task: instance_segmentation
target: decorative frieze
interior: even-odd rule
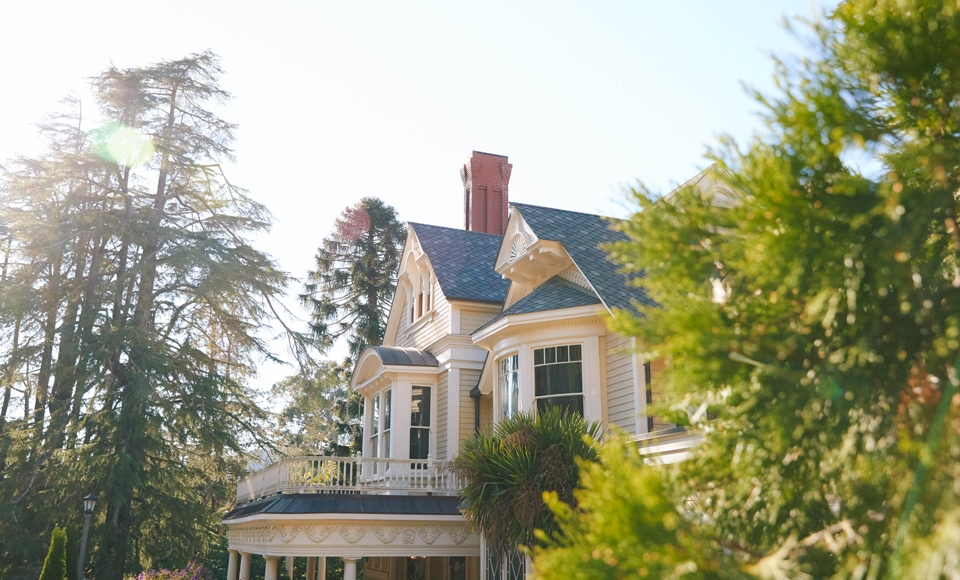
[[[415,544],[418,537],[425,545],[433,545],[444,533],[454,545],[462,545],[472,533],[468,524],[441,526],[433,525],[419,526],[379,524],[374,525],[362,524],[352,524],[320,525],[300,523],[285,525],[229,526],[228,537],[231,543],[242,544],[269,544],[276,538],[288,544],[301,535],[314,544],[331,543],[327,540],[335,532],[341,539],[350,544],[355,544],[369,534],[375,536],[380,543],[386,545],[394,544],[400,536],[403,544],[410,545]]]

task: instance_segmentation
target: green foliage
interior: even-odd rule
[[[556,518],[558,533],[544,539],[543,545],[535,550],[535,565],[538,577],[547,580],[618,580],[647,578],[664,579],[681,578],[693,580],[750,578],[741,568],[742,564],[734,557],[721,557],[732,551],[708,535],[702,534],[691,515],[679,512],[660,469],[644,465],[633,444],[615,436],[600,449],[598,463],[581,462],[580,486],[574,493],[577,503],[576,509],[559,500],[555,492],[546,493],[546,502]]]
[[[40,580],[65,580],[67,576],[67,564],[66,553],[67,533],[63,528],[55,527],[51,535],[51,539],[49,549],[40,576]]]
[[[398,220],[396,210],[378,198],[366,197],[354,206],[346,208],[336,222],[333,233],[324,240],[315,257],[316,270],[310,272],[301,300],[312,312],[311,326],[318,340],[326,346],[343,336],[347,341],[351,358],[355,359],[365,346],[381,344],[390,305],[390,298],[395,288],[399,259],[406,232],[403,224]]]
[[[641,187],[634,192],[643,210],[622,226],[632,240],[611,248],[615,260],[646,276],[642,283],[661,308],[642,308],[643,319],[622,311],[615,318],[615,329],[642,337],[650,355],[668,357],[671,400],[661,410],[707,436],[692,460],[678,466],[670,491],[674,503],[696,499],[698,531],[754,555],[778,556],[793,577],[840,578],[918,577],[945,575],[960,554],[952,542],[960,506],[960,413],[953,397],[957,381],[954,363],[960,349],[960,235],[956,219],[960,176],[960,11],[955,4],[927,0],[875,1],[851,0],[808,28],[814,53],[809,59],[778,63],[779,96],[757,96],[765,110],[766,130],[742,148],[727,138],[713,155],[719,166],[663,201]]]
[[[94,491],[100,498],[90,533],[89,561],[97,579],[116,580],[145,568],[180,567],[208,552],[221,533],[220,518],[232,501],[233,476],[242,472],[244,452],[252,442],[262,438],[265,416],[247,383],[259,362],[271,356],[260,330],[275,318],[271,300],[281,294],[289,278],[250,241],[269,228],[270,213],[225,178],[220,162],[231,161],[235,127],[214,113],[230,96],[216,84],[221,72],[217,56],[207,52],[136,68],[111,68],[93,79],[93,103],[67,102],[65,112],[40,125],[46,149],[35,158],[20,158],[5,164],[0,180],[0,263],[0,341],[5,351],[0,372],[0,577],[30,576],[43,551],[39,539],[46,528],[81,507],[81,496]],[[293,344],[302,347],[304,337],[294,336]]]
[[[563,502],[575,504],[573,492],[578,482],[579,462],[596,460],[600,426],[596,423],[589,424],[579,415],[565,413],[557,407],[534,415],[520,414],[497,423],[492,434],[478,433],[476,438],[467,441],[456,459],[456,467],[464,487],[460,495],[466,505],[466,517],[477,525],[484,535],[489,549],[502,553],[521,545],[531,546],[536,543],[535,530],[543,530],[548,534],[557,529],[553,516],[543,499],[544,492],[552,492]]]
[[[66,535],[66,545],[65,549],[66,565],[66,576],[67,580],[83,580],[82,578],[78,578],[76,569],[79,558],[79,554],[80,532],[78,526],[72,522],[68,522],[64,527]]]
[[[326,361],[306,366],[301,373],[286,378],[272,387],[275,398],[288,401],[280,415],[281,424],[275,439],[284,455],[322,455],[347,456],[358,450],[361,442],[359,422],[355,419],[360,417],[359,398],[349,391],[349,380],[352,367],[347,364]]]

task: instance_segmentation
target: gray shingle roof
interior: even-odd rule
[[[395,347],[373,346],[369,347],[375,351],[383,364],[388,365],[415,366],[429,366],[436,367],[440,365],[437,360],[430,352],[415,349]]]
[[[600,299],[591,291],[564,279],[558,276],[554,276],[535,289],[529,294],[480,327],[475,333],[493,324],[504,317],[512,315],[563,309],[584,306],[601,304]]]
[[[502,237],[496,235],[410,222],[420,242],[421,246],[429,258],[444,296],[449,300],[460,300],[503,304],[510,283],[495,272],[494,268]]]
[[[436,496],[366,495],[318,494],[281,494],[236,507],[224,516],[224,520],[236,519],[258,514],[315,514],[324,513],[357,514],[365,513],[378,514],[459,515],[458,506],[460,502],[458,497]]]
[[[621,232],[611,229],[611,219],[596,215],[518,203],[512,203],[538,238],[560,242],[608,307],[613,308],[632,309],[631,298],[649,306],[656,304],[643,289],[629,285],[632,277],[618,272],[620,266],[610,261],[606,253],[600,248],[601,244],[628,240],[627,236]]]

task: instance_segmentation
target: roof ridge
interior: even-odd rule
[[[510,205],[542,209],[582,215],[602,218],[607,220],[626,221],[625,219],[601,214],[559,208],[526,203],[518,202],[510,202]]]
[[[412,226],[424,226],[430,228],[436,228],[460,233],[475,234],[486,236],[492,236],[500,238],[503,236],[496,234],[492,234],[485,232],[481,232],[446,226],[441,226],[432,224],[428,224],[420,222],[408,221],[407,223]]]

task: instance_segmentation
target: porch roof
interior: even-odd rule
[[[452,496],[436,496],[341,494],[281,494],[236,507],[224,516],[224,520],[238,519],[260,514],[381,514],[458,516],[459,497]]]

